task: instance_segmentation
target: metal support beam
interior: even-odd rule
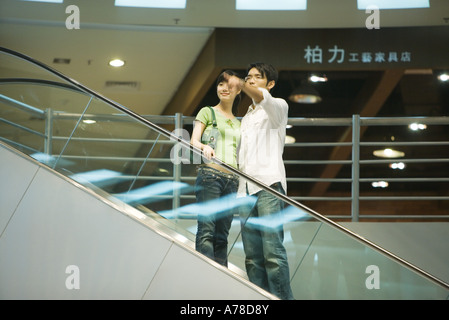
[[[360,170],[359,166],[360,150],[360,115],[353,115],[352,136],[352,179],[351,196],[352,194],[351,210],[352,222],[359,222],[359,184]]]

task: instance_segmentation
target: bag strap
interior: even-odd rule
[[[213,121],[212,123],[213,127],[217,128],[217,123],[215,113],[213,108],[209,106],[210,109],[212,114]]]

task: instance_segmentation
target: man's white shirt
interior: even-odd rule
[[[284,99],[272,97],[268,90],[263,88],[259,88],[263,93],[263,99],[259,104],[254,101],[241,121],[241,137],[238,158],[239,169],[248,175],[264,183],[269,186],[274,183],[281,182],[284,191],[287,192],[286,175],[283,160],[283,155],[288,117],[288,104]],[[245,196],[247,189],[249,196],[256,193],[262,189],[253,183],[247,183],[246,179],[241,177],[239,182],[238,197]]]

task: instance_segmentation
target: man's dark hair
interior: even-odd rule
[[[271,64],[259,62],[249,64],[247,69],[247,73],[253,68],[255,68],[260,72],[262,76],[267,78],[267,83],[271,81],[273,81],[277,84],[278,76],[278,72]]]

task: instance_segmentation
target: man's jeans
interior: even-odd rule
[[[279,214],[284,207],[284,201],[264,190],[262,190],[256,193],[257,201],[254,206],[245,212],[241,212],[242,232],[242,239],[246,256],[245,262],[247,274],[250,281],[262,288],[284,300],[294,299],[290,286],[290,282],[289,269],[286,252],[283,242],[284,237],[283,230],[283,226],[275,223],[271,227],[269,221],[276,222],[272,215]],[[281,193],[285,193],[280,183],[275,183],[270,187]]]
[[[228,204],[219,202],[232,201],[238,188],[238,178],[236,175],[225,173],[209,167],[203,166],[199,166],[195,187],[195,191],[197,202],[204,204],[204,208],[201,208],[198,213],[198,225],[196,237],[196,250],[223,265],[227,267],[227,252],[229,231],[233,218],[234,210],[229,210],[222,211],[220,208],[225,207],[232,207]],[[225,197],[223,196],[228,196],[218,202],[208,202]]]

